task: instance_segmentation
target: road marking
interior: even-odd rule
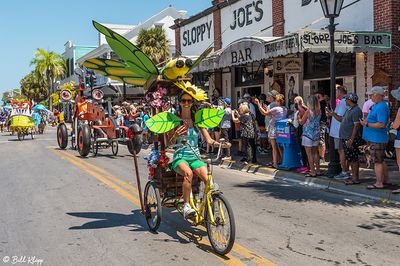
[[[105,170],[98,167],[83,160],[82,160],[75,156],[65,151],[60,151],[62,154],[68,156],[73,159],[78,160],[80,161],[78,162],[89,167],[96,172],[104,175],[108,178],[122,186],[129,190],[131,192],[138,196],[139,196],[139,194],[137,190],[137,187],[135,187],[127,183],[116,177],[110,173]]]
[[[114,176],[110,173],[94,165],[84,161],[71,154],[67,153],[66,151],[56,150],[51,150],[57,155],[65,159],[77,167],[80,168],[93,176],[113,189],[121,195],[126,198],[139,208],[140,206],[140,200],[127,192],[129,191],[138,196],[137,188],[136,188]],[[273,262],[258,255],[237,243],[235,243],[232,250],[242,256],[258,265],[266,265],[271,266],[276,265]],[[197,237],[192,233],[187,232],[177,228],[175,223],[165,218],[163,218],[167,223],[199,246],[208,246],[207,250],[212,251],[210,242],[202,237]],[[245,265],[240,259],[228,253],[226,256],[222,257],[214,253],[211,253],[228,265]],[[199,226],[205,233],[207,229],[203,226]],[[119,184],[119,186],[107,179],[108,178]],[[127,191],[120,187],[121,186],[128,190]],[[102,176],[101,174],[108,176],[106,177]]]

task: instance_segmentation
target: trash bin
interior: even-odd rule
[[[288,119],[284,119],[276,122],[276,140],[277,144],[281,146],[283,150],[283,158],[282,162],[279,166],[279,168],[287,170],[303,166],[301,153],[301,149],[297,141],[297,137],[296,130],[293,125],[288,123]]]

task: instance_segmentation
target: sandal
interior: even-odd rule
[[[372,190],[384,189],[384,187],[377,187],[374,183],[373,185],[369,185],[368,184],[367,189]]]
[[[352,180],[347,180],[343,183],[345,183],[345,185],[354,185],[361,184],[361,181],[357,180],[358,181]]]
[[[313,175],[310,173],[309,173],[304,176],[306,177],[313,177],[313,178],[317,177],[316,173],[315,175]]]
[[[274,164],[275,163],[271,162],[267,164],[266,167],[274,168]]]
[[[326,176],[326,172],[320,172],[315,174],[317,175],[315,176],[319,176],[317,177],[322,176]]]
[[[395,194],[400,194],[400,189],[395,189],[397,190],[394,190],[390,193]]]

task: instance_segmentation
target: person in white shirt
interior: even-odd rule
[[[363,114],[363,119],[365,120],[368,115],[370,112],[372,108],[375,104],[372,100],[371,97],[371,95],[367,93],[369,99],[363,104],[362,110]]]
[[[345,86],[336,86],[336,96],[340,101],[333,113],[332,110],[327,110],[327,115],[332,116],[331,122],[330,133],[330,137],[334,138],[334,149],[338,150],[342,172],[338,175],[334,178],[342,180],[350,178],[350,174],[348,171],[348,165],[346,161],[343,146],[339,136],[340,122],[334,116],[343,117],[347,109],[345,97],[347,94],[347,90]]]

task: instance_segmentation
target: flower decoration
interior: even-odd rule
[[[161,152],[157,149],[152,149],[149,155],[150,156],[143,158],[147,161],[147,165],[149,169],[149,174],[148,179],[151,180],[154,178],[155,170],[158,167],[166,168],[168,167],[169,159],[166,155],[165,150],[162,150]]]
[[[200,88],[189,82],[179,81],[180,82],[175,82],[175,85],[181,89],[186,93],[192,96],[196,101],[200,101],[200,102],[205,100],[208,99],[206,92]]]
[[[145,98],[146,100],[150,105],[151,106],[155,108],[159,108],[163,107],[166,103],[168,99],[166,98],[167,90],[167,89],[163,87],[159,87],[156,91],[146,93]]]

